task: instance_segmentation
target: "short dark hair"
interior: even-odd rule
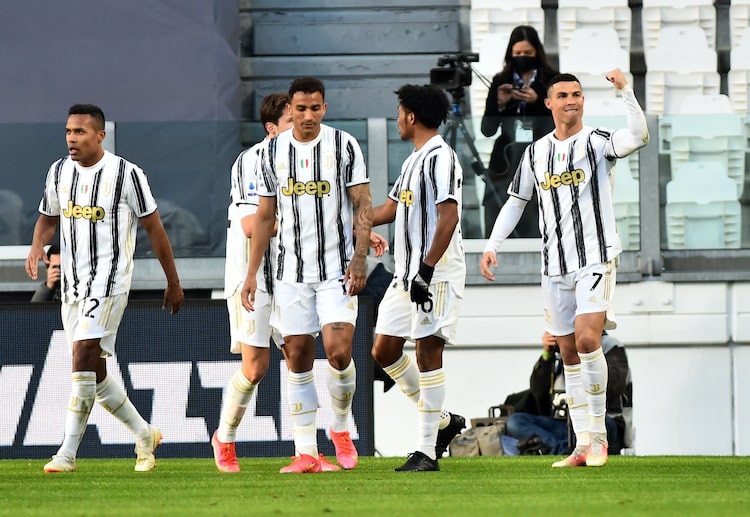
[[[68,111],[68,115],[90,115],[94,120],[98,130],[103,130],[105,127],[105,117],[102,109],[95,105],[91,104],[73,104]]]
[[[450,105],[445,92],[440,88],[434,85],[417,85],[407,84],[402,86],[395,92],[398,97],[400,105],[410,112],[414,113],[416,120],[427,128],[436,129],[446,120],[449,111]]]
[[[551,78],[547,85],[547,91],[549,92],[553,85],[560,82],[578,82],[580,86],[580,81],[575,75],[567,73],[561,73],[556,75]]]
[[[52,255],[59,255],[60,253],[60,248],[58,244],[54,244],[50,245],[47,251],[47,258],[50,259]]]
[[[260,111],[260,122],[264,125],[269,122],[274,124],[278,124],[279,119],[284,115],[286,107],[289,101],[289,96],[285,93],[273,93],[264,97],[261,102]]]
[[[307,77],[301,77],[294,79],[290,85],[288,92],[288,96],[290,102],[296,92],[301,92],[307,94],[318,92],[320,92],[323,99],[325,99],[325,87],[322,81],[315,77],[305,76]]]

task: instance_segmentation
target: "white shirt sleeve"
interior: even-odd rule
[[[650,138],[645,116],[635,96],[632,88],[628,85],[620,91],[626,106],[627,129],[619,129],[614,132],[611,139],[613,148],[617,157],[624,157],[641,148],[648,144]]]
[[[495,222],[491,233],[483,252],[491,251],[497,253],[501,244],[511,233],[515,228],[519,221],[526,205],[527,201],[511,195],[501,209]]]

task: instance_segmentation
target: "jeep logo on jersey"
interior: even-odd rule
[[[81,218],[88,219],[92,222],[95,223],[103,219],[105,215],[105,211],[103,207],[95,206],[84,206],[74,205],[72,200],[69,200],[67,209],[62,210],[63,217],[80,219]]]
[[[399,201],[407,207],[411,206],[414,202],[414,193],[409,190],[404,190],[399,193]]]
[[[558,188],[564,185],[571,185],[576,186],[585,180],[585,175],[584,171],[580,169],[573,170],[575,171],[564,172],[561,174],[550,174],[549,172],[545,173],[545,182],[540,185],[542,189],[547,190],[554,188]]]
[[[324,180],[322,181],[295,182],[290,178],[286,186],[281,189],[283,195],[288,196],[296,195],[298,196],[306,194],[313,195],[321,197],[327,194],[331,191],[331,186],[329,182]]]

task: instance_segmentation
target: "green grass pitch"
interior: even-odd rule
[[[330,473],[298,475],[277,473],[289,460],[285,458],[240,458],[241,474],[221,474],[216,471],[212,459],[160,459],[153,473],[134,473],[134,459],[78,459],[76,473],[43,474],[44,460],[0,460],[0,515],[89,516],[234,516],[241,515],[440,516],[528,515],[533,516],[643,515],[664,516],[750,516],[750,457],[611,457],[608,466],[598,468],[551,469],[551,462],[558,458],[549,457],[447,458],[441,460],[441,472],[399,473],[394,471],[405,459],[362,457],[356,470]]]

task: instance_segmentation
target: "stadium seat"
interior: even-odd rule
[[[730,49],[730,69],[727,74],[728,92],[734,111],[740,113],[746,113],[748,106],[748,96],[750,88],[750,27],[745,27],[737,38],[736,44]]]
[[[616,67],[622,68],[628,83],[633,84],[632,75],[629,71],[629,53],[620,46],[616,31],[610,27],[602,28],[584,28],[577,30],[571,39],[568,47],[560,51],[559,59],[561,71],[575,74],[581,82],[586,99],[603,98],[614,98],[619,94],[604,77],[605,73]]]
[[[743,33],[750,25],[750,0],[732,0],[729,10],[730,36],[730,44],[732,48],[737,47],[743,38]]]
[[[647,71],[646,76],[646,107],[648,112],[659,115],[679,112],[683,98],[690,95],[719,94],[720,78],[717,68],[717,53],[705,43],[705,32],[699,27],[665,27],[660,32],[658,45],[646,56]]]
[[[686,163],[679,167],[674,179],[667,184],[665,213],[667,230],[668,249],[728,249],[740,247],[741,233],[741,209],[736,197],[736,187],[733,181],[725,176],[717,166],[707,163]]]
[[[560,70],[571,73],[580,72],[597,73],[609,71],[616,66],[626,72],[630,71],[629,53],[621,45],[616,31],[613,27],[578,28],[570,39],[568,45],[560,50]]]
[[[668,154],[670,158],[672,177],[687,163],[698,163],[709,164],[714,172],[721,171],[736,184],[735,199],[739,199],[744,189],[746,132],[742,116],[731,111],[728,98],[724,95],[687,97],[680,114],[668,115],[661,118],[659,133],[660,137],[659,144],[660,152]]]
[[[639,181],[632,176],[627,159],[618,159],[614,181],[614,206],[617,228],[623,250],[638,250],[640,246],[640,224]]]
[[[652,50],[656,48],[662,31],[666,28],[685,27],[701,27],[704,32],[704,41],[710,49],[715,49],[716,33],[716,10],[713,4],[713,0],[682,0],[678,3],[671,0],[642,0],[642,8],[641,12],[644,52],[648,65],[648,56]]]
[[[619,41],[619,46],[627,52],[631,51],[632,13],[627,0],[601,0],[594,2],[587,0],[558,0],[557,18],[558,44],[560,53],[569,46],[571,40],[578,31],[585,28],[614,29]]]

